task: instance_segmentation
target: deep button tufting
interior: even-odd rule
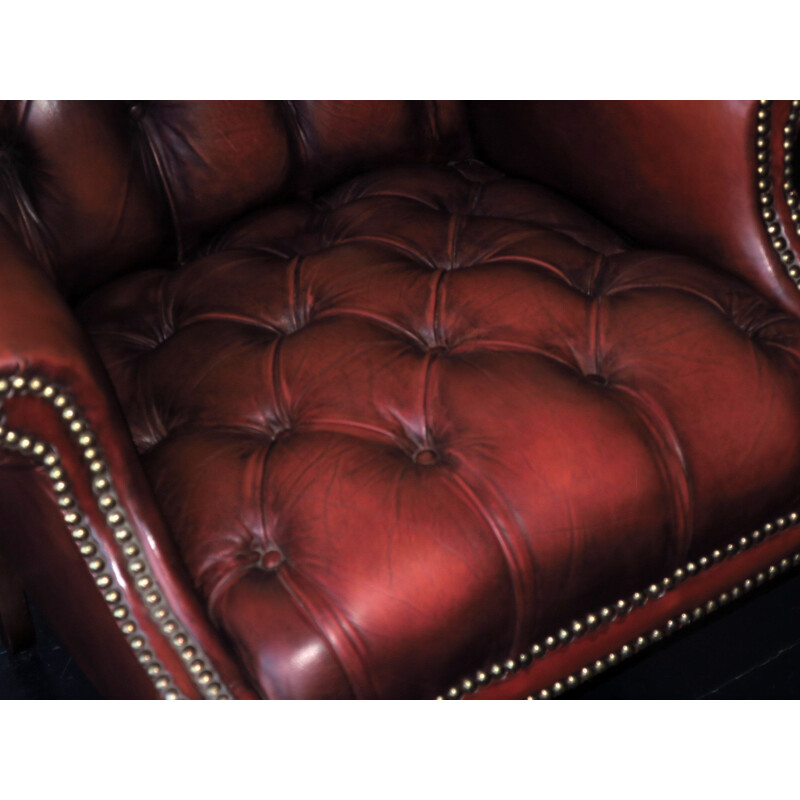
[[[263,568],[270,571],[275,570],[284,563],[284,556],[278,549],[271,549],[266,551],[261,558],[261,564]]]
[[[273,696],[433,696],[465,670],[528,645],[586,611],[587,597],[614,598],[640,589],[642,571],[654,576],[724,543],[730,531],[761,523],[767,511],[792,500],[800,467],[800,326],[731,278],[689,259],[625,248],[594,220],[541,188],[504,178],[485,184],[478,208],[455,229],[437,207],[463,191],[464,179],[453,169],[423,166],[365,174],[341,188],[329,211],[297,203],[273,207],[227,228],[215,251],[169,273],[143,274],[109,282],[79,311],[106,365],[139,447],[154,430],[152,409],[164,414],[169,436],[143,460],[150,481],[197,588],[233,642],[264,692]],[[313,299],[319,308],[315,321],[265,345],[263,326],[276,330],[300,319]],[[336,230],[338,242],[292,260],[275,254],[308,250],[309,230]],[[780,347],[753,347],[724,309],[735,311]],[[152,353],[130,345],[151,340],[166,318],[179,330]],[[240,528],[261,532],[246,559],[260,569],[241,571]],[[471,267],[433,276],[419,262],[449,264],[453,253]],[[291,553],[293,568],[268,581],[258,571],[285,565],[280,552]],[[573,289],[601,285],[603,302],[589,302]],[[297,433],[286,446],[263,445]],[[753,463],[771,463],[770,470],[753,471]]]
[[[290,436],[292,432],[291,428],[288,426],[284,426],[286,427],[276,428],[272,433],[272,441],[276,443],[283,442],[287,440]]]
[[[417,451],[414,455],[414,459],[415,463],[426,466],[434,464],[438,462],[439,458],[438,454],[433,449],[425,448]]]

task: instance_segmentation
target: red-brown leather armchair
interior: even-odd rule
[[[3,102],[0,112],[0,553],[99,691],[110,698],[546,698],[559,694],[800,562],[800,263],[800,226],[793,167],[797,149],[799,102]]]

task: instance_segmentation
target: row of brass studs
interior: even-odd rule
[[[724,549],[716,549],[708,556],[701,557],[697,562],[690,562],[647,588],[585,617],[574,621],[568,626],[538,642],[516,657],[497,663],[466,678],[436,699],[458,699],[477,690],[495,680],[505,678],[550,652],[575,640],[601,625],[622,617],[651,600],[657,599],[690,577],[748,548],[774,533],[800,521],[800,515],[794,512],[775,520],[727,545]],[[651,632],[649,641],[643,636],[590,667],[585,667],[581,672],[556,683],[540,697],[544,698],[556,695],[627,657],[648,644],[657,641],[681,627],[739,596],[742,589],[735,588],[695,610],[692,615],[683,614],[679,620],[670,620],[664,628]],[[755,578],[756,585],[790,567],[793,561],[787,558]],[[746,580],[747,592],[755,583]],[[797,554],[793,563],[800,564],[800,554]]]
[[[771,124],[771,101],[760,101],[757,117],[756,138],[757,182],[759,204],[763,221],[772,246],[785,268],[791,280],[800,290],[800,264],[786,237],[775,208],[771,172],[770,140]],[[800,237],[800,215],[798,211],[798,198],[793,182],[792,158],[793,138],[800,108],[800,101],[793,101],[790,114],[783,129],[783,189],[786,200],[791,210],[791,218],[796,227],[797,233]]]
[[[185,662],[192,680],[203,696],[210,699],[230,699],[226,687],[201,649],[175,620],[141,552],[135,533],[128,523],[106,463],[87,422],[69,397],[56,386],[36,376],[18,375],[0,379],[0,401],[13,395],[34,395],[43,399],[56,409],[86,461],[97,506],[121,548],[132,583],[152,618]],[[58,453],[50,444],[4,426],[0,419],[0,447],[29,456],[45,468],[61,512],[74,540],[123,635],[162,697],[166,699],[178,699],[183,697],[164,667],[156,660],[144,634],[139,629],[121,590],[101,555],[99,545],[71,490]]]
[[[796,154],[794,150],[798,132],[798,120],[800,116],[800,101],[796,100],[792,102],[791,110],[787,119],[787,123],[783,130],[783,162],[784,166],[783,175],[783,187],[786,202],[790,209],[790,214],[797,236],[800,237],[800,197],[794,182],[794,168],[793,159]]]

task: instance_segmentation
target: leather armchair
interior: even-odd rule
[[[800,472],[800,231],[793,167],[797,146],[799,103],[568,102],[323,102],[4,102],[0,114],[0,552],[97,688],[107,697],[168,698],[552,697],[800,563],[797,476]]]

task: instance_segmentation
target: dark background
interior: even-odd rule
[[[784,577],[684,630],[568,694],[564,698],[584,699],[800,699],[800,575]],[[12,656],[0,641],[0,699],[97,699],[98,695],[47,626],[37,608],[31,608],[38,635],[33,648]]]

